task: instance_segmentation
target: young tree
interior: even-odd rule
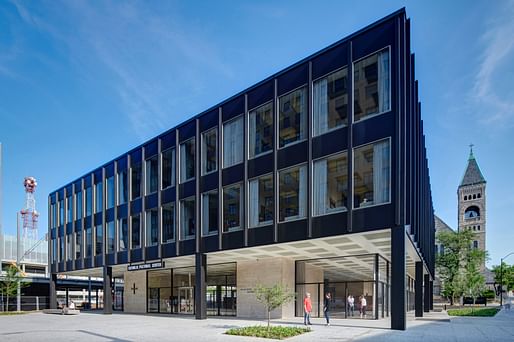
[[[467,255],[468,259],[466,261],[464,277],[463,282],[464,293],[468,295],[473,298],[473,307],[475,304],[476,298],[481,295],[485,289],[485,277],[481,274],[480,269],[480,265],[485,258],[486,254],[483,250],[473,249]]]
[[[503,285],[503,290],[508,291],[514,289],[514,265],[509,265],[502,261],[502,266],[498,265],[493,266],[492,270],[495,275],[495,282],[498,284]]]
[[[472,242],[474,239],[474,233],[469,230],[462,230],[458,232],[439,232],[436,239],[444,246],[444,253],[438,255],[436,259],[436,265],[442,284],[442,291],[443,295],[449,298],[452,305],[457,298],[470,291],[474,292],[484,288],[484,277],[478,277],[480,265],[486,257],[486,252],[472,248]]]
[[[16,296],[18,288],[18,283],[21,289],[29,285],[23,281],[23,276],[21,271],[16,265],[12,264],[7,268],[6,273],[3,279],[0,283],[0,293],[6,297],[6,311],[9,311],[9,297],[13,297]]]
[[[295,293],[291,291],[286,287],[281,284],[277,284],[271,287],[266,287],[262,285],[258,284],[253,290],[255,294],[257,300],[265,306],[267,311],[267,326],[269,330],[270,325],[271,311],[289,302],[295,298]]]

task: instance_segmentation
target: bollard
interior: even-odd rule
[[[39,296],[36,296],[36,311],[39,311]]]

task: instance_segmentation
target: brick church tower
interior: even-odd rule
[[[486,250],[486,182],[483,176],[473,153],[473,146],[471,144],[467,167],[461,182],[458,188],[458,230],[465,229],[472,230],[475,234],[475,239],[473,242],[473,247]],[[485,270],[485,262],[482,266],[482,270]]]

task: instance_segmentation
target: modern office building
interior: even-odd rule
[[[274,317],[302,316],[302,298],[307,291],[311,293],[315,316],[322,314],[320,301],[328,290],[333,296],[333,316],[352,318],[346,307],[346,296],[367,298],[368,318],[377,319],[390,316],[392,329],[406,329],[406,310],[415,309],[418,316],[430,308],[434,261],[434,224],[429,177],[413,56],[410,51],[410,21],[402,9],[275,74],[50,193],[48,200],[52,281],[59,274],[100,276],[104,278],[104,299],[104,312],[111,313],[112,299],[127,312],[175,314],[193,314],[201,320],[208,315],[234,315],[240,317],[263,317],[266,311],[256,300],[252,290],[256,284],[270,285],[281,283],[297,293],[297,300],[272,312]],[[113,279],[123,280],[122,292],[113,292]]]

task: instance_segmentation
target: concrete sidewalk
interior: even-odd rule
[[[232,317],[212,318],[199,321],[190,316],[142,315],[123,314],[103,315],[99,313],[82,313],[76,316],[49,315],[40,313],[33,313],[24,315],[8,316],[0,316],[0,341],[121,341],[235,341],[267,341],[257,338],[230,336],[223,334],[229,328],[261,324],[265,326],[265,321],[245,320]],[[408,314],[408,329],[404,331],[393,331],[389,329],[389,319],[383,319],[378,321],[354,319],[333,319],[329,327],[325,326],[322,318],[313,318],[312,332],[288,339],[295,342],[318,341],[462,341],[468,342],[477,341],[514,341],[514,311],[508,312],[503,311],[491,318],[467,317],[449,318],[445,312],[425,313],[423,318],[415,318],[412,314]],[[288,320],[274,320],[272,324],[303,326],[303,318],[293,318]]]

